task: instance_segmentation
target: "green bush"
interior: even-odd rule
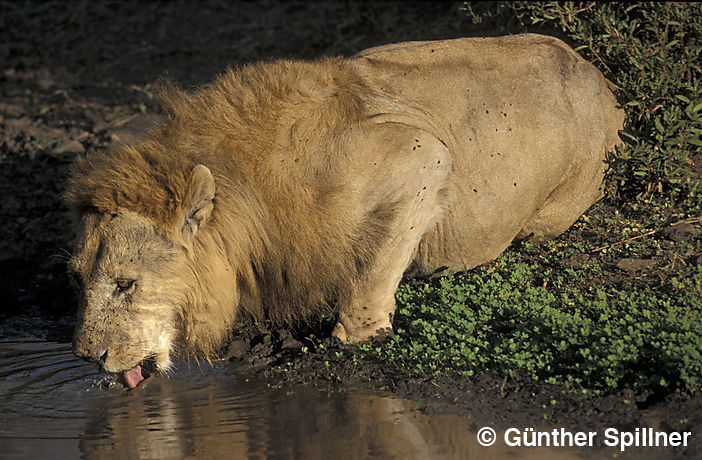
[[[614,192],[623,197],[657,194],[676,199],[687,199],[690,206],[700,207],[700,177],[691,173],[692,156],[700,153],[702,145],[702,102],[701,69],[702,5],[693,3],[644,2],[516,2],[510,5],[517,17],[529,25],[553,28],[563,32],[578,51],[601,69],[620,91],[627,113],[626,147],[619,150],[619,161],[613,165],[611,184]],[[694,161],[701,163],[702,157],[698,156]]]

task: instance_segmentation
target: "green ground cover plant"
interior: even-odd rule
[[[699,266],[691,278],[671,278],[672,290],[666,293],[654,292],[649,288],[623,289],[613,286],[597,287],[588,283],[588,278],[595,278],[600,270],[597,264],[545,274],[542,265],[525,263],[518,254],[508,253],[489,265],[470,272],[441,277],[437,281],[413,280],[402,285],[397,295],[400,305],[396,324],[397,336],[382,347],[366,345],[364,350],[414,373],[455,372],[466,375],[487,371],[510,377],[524,376],[549,383],[557,383],[596,392],[628,388],[638,390],[654,388],[670,390],[680,387],[692,391],[698,390],[702,381],[702,305],[699,294],[694,292],[702,280],[702,270]]]

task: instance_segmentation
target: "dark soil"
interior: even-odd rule
[[[166,74],[187,87],[204,83],[229,65],[276,58],[309,58],[332,54],[349,54],[369,46],[399,40],[445,38],[482,33],[472,25],[456,20],[438,21],[437,17],[457,17],[451,4],[389,4],[375,8],[371,17],[363,4],[236,3],[214,1],[201,3],[18,3],[0,2],[0,29],[4,30],[0,51],[0,263],[1,294],[0,339],[29,338],[69,342],[77,301],[66,274],[65,261],[71,250],[70,218],[61,198],[70,164],[76,155],[105,148],[111,141],[127,139],[157,111],[150,84]],[[502,427],[544,425],[589,428],[648,426],[661,429],[702,433],[702,396],[674,393],[665,395],[620,393],[594,399],[526,379],[503,379],[484,374],[471,378],[436,377],[411,378],[379,363],[351,364],[351,350],[332,339],[308,339],[311,329],[319,337],[329,337],[326,326],[294,332],[285,331],[236,337],[224,355],[248,372],[262,373],[283,384],[298,383],[332,386],[339,380],[368,384],[409,398],[425,400],[425,410],[471,413],[473,417]],[[625,258],[598,253],[568,262],[574,266],[595,260],[608,267],[603,276],[618,277],[624,282],[649,282],[652,276],[664,285],[671,262],[700,264],[699,253],[678,254],[676,243],[699,237],[699,226],[685,224],[663,229],[654,236],[669,250],[662,258]],[[570,233],[564,237],[595,247],[611,242],[607,234]],[[590,212],[594,219],[613,215],[614,207],[602,204]],[[702,456],[702,443],[696,442],[683,453],[694,459]],[[424,17],[433,18],[430,26],[418,27]],[[389,10],[387,19],[377,13],[382,8]]]

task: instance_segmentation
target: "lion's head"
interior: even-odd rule
[[[196,236],[213,211],[215,190],[214,181],[209,169],[201,164],[191,170],[189,180],[184,181],[181,197],[174,194],[169,228],[147,213],[134,210],[134,195],[128,199],[125,187],[114,192],[125,196],[108,204],[99,202],[99,190],[92,196],[84,196],[90,183],[89,166],[76,175],[67,195],[77,211],[78,237],[70,268],[81,295],[81,300],[73,346],[76,355],[99,365],[108,372],[120,374],[127,385],[133,389],[152,371],[167,371],[171,364],[171,354],[186,335],[194,333],[194,329],[186,327],[186,306],[197,302],[197,284],[203,281],[191,270]],[[122,187],[129,186],[128,180]]]

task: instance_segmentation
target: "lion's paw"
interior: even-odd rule
[[[391,326],[385,327],[376,327],[375,330],[368,328],[350,331],[339,321],[331,334],[347,344],[352,344],[371,341],[384,342],[386,339],[394,337],[394,333]]]

